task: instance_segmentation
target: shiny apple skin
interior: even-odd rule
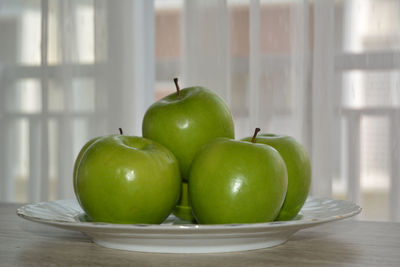
[[[254,142],[269,145],[276,149],[281,155],[285,162],[288,173],[288,188],[285,201],[279,215],[276,220],[283,221],[291,220],[299,213],[307,198],[310,189],[311,181],[311,166],[308,154],[304,147],[297,141],[293,137],[273,134],[259,134]],[[252,137],[248,137],[242,140],[250,141]]]
[[[77,191],[76,187],[77,181],[77,170],[81,160],[84,154],[90,146],[91,145],[95,142],[101,138],[101,136],[93,138],[86,143],[85,144],[81,149],[74,163],[73,172],[73,186],[75,195],[77,196]],[[77,197],[78,201],[80,200]]]
[[[287,187],[287,173],[285,164],[279,153],[274,149],[265,145],[225,139],[216,139],[205,145],[196,156],[192,164],[189,180],[189,196],[193,214],[199,224],[259,223],[272,221],[277,217],[285,198]]]
[[[175,206],[180,196],[181,181],[178,163],[174,155],[168,149],[153,141],[139,137],[119,135],[114,135],[101,138],[88,147],[82,158],[77,170],[77,195],[83,209],[92,221],[101,222],[136,224],[159,224],[165,220]]]
[[[181,174],[184,180],[188,179],[190,165],[197,151],[205,144],[215,138],[220,137],[234,138],[234,125],[232,116],[228,107],[222,99],[216,94],[210,90],[202,87],[191,87],[180,90],[180,99],[178,99],[176,93],[171,94],[154,103],[146,112],[143,120],[142,129],[143,137],[156,141],[168,148],[177,158],[179,162]]]

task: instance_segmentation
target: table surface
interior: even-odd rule
[[[263,266],[267,265],[298,266],[324,266],[328,265],[353,266],[400,266],[400,223],[359,221],[350,219],[332,222],[300,231],[293,235],[288,242],[282,245],[272,248],[244,252],[211,254],[167,254],[145,253],[115,250],[101,247],[91,242],[89,238],[79,232],[65,230],[25,220],[16,216],[16,209],[21,205],[13,204],[0,204],[0,266],[97,266],[215,266]]]

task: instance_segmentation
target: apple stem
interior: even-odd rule
[[[177,98],[180,99],[180,89],[178,83],[178,78],[174,78],[174,82],[176,87],[177,93]]]
[[[251,140],[252,143],[255,143],[256,137],[258,133],[260,130],[260,128],[256,128],[253,136]]]
[[[123,131],[122,128],[119,128],[120,135],[123,135]]]

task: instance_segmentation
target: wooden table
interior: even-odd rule
[[[328,265],[353,266],[400,266],[400,223],[358,221],[354,220],[347,220],[329,223],[297,232],[286,244],[273,248],[237,253],[205,254],[157,254],[122,251],[104,248],[93,243],[84,235],[79,232],[68,231],[24,220],[16,215],[16,208],[20,205],[12,204],[0,204],[0,266],[110,266],[114,265],[125,266],[258,266],[272,265],[293,266],[324,266]]]

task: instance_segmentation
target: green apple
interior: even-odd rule
[[[175,77],[174,81],[177,88],[177,92],[169,95],[151,105],[145,113],[142,125],[142,129],[143,137],[156,141],[168,148],[177,157],[179,164],[182,177],[185,181],[188,178],[190,165],[197,151],[205,144],[214,138],[221,137],[234,138],[234,125],[231,113],[228,107],[223,100],[215,93],[208,89],[201,87],[191,87],[180,90]]]
[[[178,162],[173,154],[165,147],[153,141],[140,137],[121,135],[111,135],[100,138],[88,146],[78,164],[76,172],[76,191],[78,199],[83,209],[91,220],[99,222],[157,224],[163,222],[171,212],[180,197],[181,181]]]
[[[288,188],[285,201],[277,219],[281,221],[293,219],[301,209],[306,200],[309,192],[311,181],[311,166],[308,154],[307,153],[303,146],[292,137],[272,134],[259,134],[255,139],[255,143],[265,144],[275,148],[280,154],[284,160],[288,171]],[[246,141],[250,141],[252,137],[242,139]]]
[[[77,195],[77,190],[76,186],[77,182],[77,175],[76,177],[78,167],[81,160],[84,154],[91,144],[100,139],[102,137],[95,137],[88,141],[81,149],[75,161],[73,169],[73,186],[76,197]],[[78,200],[79,202],[79,199]]]
[[[285,164],[279,153],[273,148],[265,145],[232,140],[224,138],[218,138],[205,145],[196,156],[192,164],[189,179],[189,197],[193,213],[198,223],[205,224],[261,223],[273,221],[277,216],[282,206],[287,190],[287,172]]]
[[[188,195],[188,186],[187,182],[182,182],[181,193],[181,197],[173,211],[173,214],[179,218],[186,221],[195,222],[195,219],[192,214],[192,210],[190,206]]]

